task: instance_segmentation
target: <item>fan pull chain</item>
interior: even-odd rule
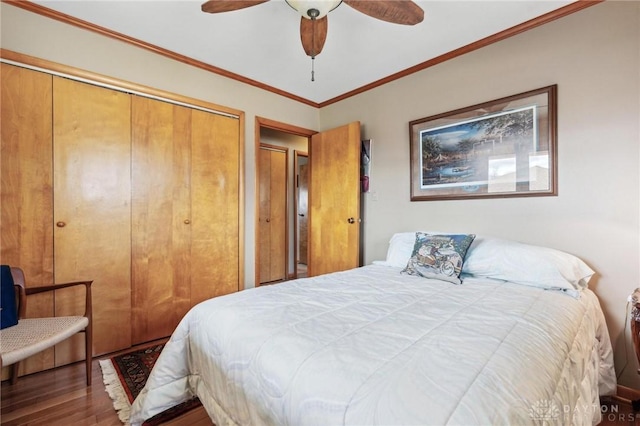
[[[312,17],[313,26],[312,39],[312,44],[311,53],[312,53],[311,57],[312,61],[311,74],[311,81],[314,82],[315,80],[314,74],[315,74],[314,68],[315,58],[315,39],[316,25],[316,21],[314,17]]]

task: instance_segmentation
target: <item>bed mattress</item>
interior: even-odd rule
[[[166,345],[143,391],[133,404],[130,422],[134,425],[197,394],[216,425],[363,425],[418,424],[423,425],[468,424],[595,424],[600,420],[599,395],[615,393],[616,383],[610,339],[596,295],[587,289],[576,299],[558,292],[491,279],[464,278],[462,285],[401,274],[399,268],[371,264],[362,268],[253,289],[201,302],[186,315]]]

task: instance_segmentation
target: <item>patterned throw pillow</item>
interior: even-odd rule
[[[417,232],[412,255],[402,273],[447,281],[456,284],[462,284],[459,276],[461,272],[463,263],[467,250],[475,238],[475,234],[465,234],[435,235]]]

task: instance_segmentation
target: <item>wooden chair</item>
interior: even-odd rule
[[[85,353],[87,385],[91,385],[92,337],[92,322],[91,281],[85,281],[56,284],[40,287],[26,288],[24,274],[20,268],[11,267],[11,274],[13,278],[17,301],[18,324],[4,329],[0,330],[0,367],[11,365],[11,384],[17,383],[19,362],[35,354],[53,346],[79,332],[85,332]],[[71,287],[84,285],[86,294],[85,311],[84,316],[66,316],[43,318],[25,318],[27,296],[29,295]]]

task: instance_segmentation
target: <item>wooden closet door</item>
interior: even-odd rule
[[[239,119],[198,110],[193,110],[191,132],[191,302],[192,306],[211,297],[239,291],[240,240],[240,136]]]
[[[270,190],[271,196],[271,220],[270,224],[271,232],[270,246],[271,254],[271,281],[284,280],[287,278],[287,239],[288,235],[287,228],[287,151],[271,151],[271,186]]]
[[[271,201],[271,157],[270,150],[260,147],[258,157],[259,164],[258,166],[259,174],[258,178],[259,194],[259,205],[258,232],[259,234],[258,259],[260,283],[265,283],[271,281],[271,234],[270,217],[271,213],[270,209]]]
[[[55,281],[94,280],[92,287],[93,305],[93,356],[129,347],[131,343],[131,203],[131,119],[130,96],[124,93],[54,76],[53,87],[54,149],[54,217]],[[83,290],[65,289],[55,293],[56,315],[81,314],[84,303]],[[56,365],[63,364],[83,357],[83,337],[79,335],[56,346]]]
[[[287,187],[287,151],[274,147],[261,147],[259,155],[260,167],[259,182],[260,189],[259,224],[260,245],[259,249],[260,281],[262,283],[286,280],[287,251],[286,243],[287,239],[286,219],[287,211],[286,191]]]
[[[52,76],[44,73],[2,63],[0,67],[1,149],[0,164],[1,198],[0,239],[0,262],[24,269],[28,287],[36,287],[53,283],[53,202],[52,183],[53,179],[52,160]],[[54,351],[52,347],[20,363],[20,375],[54,367]],[[48,293],[29,297],[27,316],[54,316],[53,294]]]
[[[190,229],[190,154],[191,112],[189,108],[134,95],[132,99],[132,124],[133,128],[132,155],[132,336],[134,344],[169,336],[190,307]]]

